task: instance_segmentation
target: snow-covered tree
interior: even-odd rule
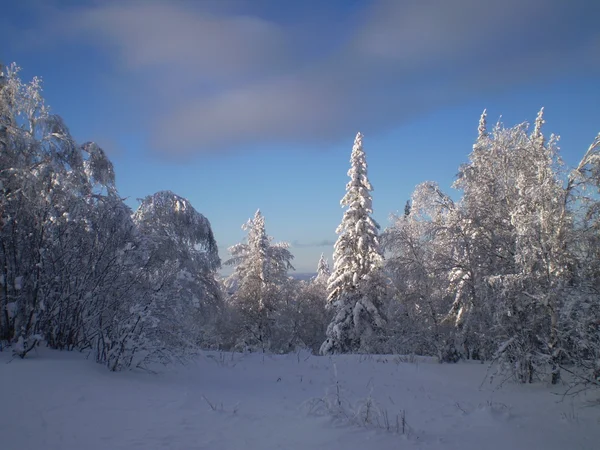
[[[600,134],[598,134],[575,169],[569,175],[566,189],[566,202],[574,224],[571,230],[564,230],[571,252],[575,257],[570,273],[571,277],[567,290],[563,289],[564,300],[559,313],[557,335],[560,344],[558,348],[562,356],[562,364],[566,363],[584,371],[575,378],[576,383],[596,387],[600,386]]]
[[[291,262],[293,258],[288,243],[272,243],[272,238],[266,234],[264,217],[258,209],[253,217],[241,227],[248,232],[246,242],[237,244],[229,248],[231,258],[224,264],[234,266],[234,272],[226,281],[226,285],[231,294],[231,302],[240,315],[241,324],[244,334],[240,337],[238,345],[250,348],[257,347],[263,350],[271,349],[277,308],[282,301],[282,291],[288,282],[288,270],[293,269]]]
[[[435,345],[443,359],[456,350],[465,358],[495,359],[511,370],[521,381],[530,381],[550,369],[551,381],[557,383],[560,377],[559,367],[567,352],[561,330],[568,326],[566,316],[580,310],[570,299],[578,281],[574,270],[587,245],[575,244],[572,206],[586,204],[585,200],[572,198],[570,192],[578,182],[572,175],[564,188],[556,136],[545,139],[542,133],[543,111],[539,112],[531,134],[526,123],[508,129],[499,123],[488,133],[485,110],[479,121],[478,135],[468,162],[460,168],[455,187],[461,190],[463,195],[459,202],[454,202],[433,183],[424,183],[415,189],[409,214],[397,219],[385,234],[386,249],[390,254],[387,265],[399,299],[405,306],[402,312],[414,317],[417,323],[435,325],[417,328],[416,338],[420,341],[426,336],[443,342]],[[569,314],[561,313],[570,302]],[[580,299],[587,297],[581,292],[575,296]]]
[[[506,130],[499,124],[487,138],[487,149],[481,152],[479,162],[470,164],[473,169],[477,166],[478,176],[468,176],[462,181],[465,188],[465,204],[467,208],[478,205],[477,209],[467,209],[467,216],[476,226],[472,228],[481,239],[471,239],[472,247],[479,258],[479,279],[490,287],[490,303],[495,298],[493,311],[495,330],[499,346],[498,358],[512,369],[520,380],[531,382],[534,377],[543,373],[549,362],[552,367],[552,383],[558,382],[560,375],[558,368],[559,346],[557,330],[560,306],[570,279],[571,258],[568,241],[568,230],[572,228],[571,216],[568,211],[556,136],[545,139],[542,134],[543,110],[537,116],[532,134],[528,134],[528,124],[521,124]],[[495,204],[496,208],[489,208],[489,204]]]
[[[194,209],[188,200],[169,191],[161,191],[143,199],[133,216],[134,221],[138,227],[148,259],[146,263],[151,283],[161,288],[154,297],[154,313],[161,316],[161,325],[165,326],[162,334],[171,333],[172,338],[176,341],[188,340],[192,343],[202,343],[212,333],[209,329],[221,306],[222,298],[220,288],[216,280],[216,271],[220,266],[217,246],[210,223],[207,218]]]
[[[326,308],[327,302],[327,281],[330,275],[329,267],[326,258],[321,254],[317,268],[317,275],[309,280],[294,280],[290,282],[286,302],[287,307],[284,314],[288,316],[287,322],[293,324],[290,328],[289,324],[287,328],[293,331],[287,335],[293,335],[292,341],[297,345],[309,349],[316,354],[325,338],[325,333],[331,318],[331,311]]]
[[[426,354],[436,355],[440,361],[453,361],[457,358],[454,340],[449,326],[443,321],[451,303],[452,295],[448,292],[449,278],[448,268],[456,265],[456,256],[452,249],[457,246],[456,224],[460,215],[455,204],[450,197],[442,192],[435,182],[426,182],[417,186],[412,196],[409,214],[394,218],[392,223],[384,232],[382,238],[384,248],[387,254],[386,269],[392,282],[394,296],[388,304],[388,315],[390,322],[387,329],[390,349],[396,352]]]
[[[486,110],[479,119],[478,135],[467,163],[460,167],[457,179],[453,186],[463,192],[463,198],[457,203],[452,215],[448,216],[445,238],[446,242],[440,247],[447,255],[447,264],[450,268],[447,278],[447,293],[452,296],[452,304],[444,320],[455,326],[454,335],[455,343],[465,358],[485,359],[491,357],[495,349],[491,335],[491,317],[489,291],[486,277],[490,274],[504,273],[511,270],[514,235],[509,219],[510,198],[515,197],[511,179],[514,169],[510,145],[499,144],[494,140],[501,128],[499,123],[490,134],[487,129]]]
[[[2,150],[0,154],[0,211],[2,224],[0,234],[0,265],[3,271],[1,279],[4,295],[0,296],[0,310],[3,318],[0,322],[0,339],[22,342],[25,350],[44,337],[50,345],[60,348],[72,347],[81,342],[83,326],[81,322],[83,310],[89,298],[84,295],[91,287],[100,284],[102,280],[92,279],[86,274],[87,268],[75,261],[88,256],[94,237],[90,232],[89,221],[96,199],[91,180],[96,179],[96,185],[110,187],[115,180],[109,174],[100,178],[98,167],[101,162],[106,167],[111,167],[99,149],[95,154],[97,164],[89,165],[89,145],[78,146],[61,118],[50,113],[41,93],[41,79],[35,78],[29,83],[23,83],[19,77],[19,68],[13,64],[4,72],[0,97],[0,131]],[[27,352],[17,351],[22,357]]]
[[[105,299],[97,306],[98,334],[94,347],[97,361],[114,370],[144,365],[148,362],[168,362],[181,358],[207,344],[207,336],[214,333],[211,326],[219,310],[221,299],[219,286],[215,279],[215,272],[220,263],[216,244],[209,221],[192,207],[189,201],[169,191],[162,191],[143,199],[135,213],[129,215],[135,234],[130,246],[126,250],[126,265],[119,264],[125,281],[124,289],[112,293],[112,298]]]
[[[117,193],[113,165],[99,146],[90,142],[78,146],[60,117],[50,114],[41,93],[41,81],[35,77],[29,84],[21,82],[16,64],[4,69],[0,87],[0,342],[9,344],[17,355],[23,357],[41,341],[56,349],[93,349],[97,361],[115,370],[138,365],[149,358],[168,359],[182,343],[197,344],[200,339],[193,327],[182,326],[190,322],[199,327],[205,318],[213,316],[220,296],[214,273],[219,264],[214,238],[207,220],[193,210],[187,201],[173,195],[158,195],[145,200],[134,217]],[[180,307],[185,304],[187,315]],[[202,310],[199,315],[188,313]]]
[[[342,207],[347,207],[341,223],[336,231],[339,235],[334,247],[334,265],[328,288],[330,305],[335,309],[334,317],[327,330],[327,338],[319,350],[324,354],[374,350],[377,345],[378,336],[385,322],[381,309],[382,296],[385,290],[385,284],[382,272],[383,257],[379,245],[378,232],[379,226],[372,217],[372,199],[370,193],[373,189],[367,177],[367,163],[362,144],[363,135],[359,132],[355,139],[350,161],[352,166],[348,172],[350,179],[346,187],[346,193],[340,202]]]
[[[131,291],[131,283],[127,278],[128,256],[135,234],[129,210],[117,196],[112,165],[102,150],[93,143],[77,145],[61,118],[50,113],[41,93],[41,81],[35,77],[30,83],[23,83],[18,76],[19,68],[12,64],[4,73],[0,97],[0,133],[2,149],[0,153],[0,222],[0,286],[0,340],[11,342],[16,353],[22,357],[38,342],[44,340],[49,346],[60,349],[93,348],[105,323],[100,319],[106,311],[113,310]]]
[[[331,275],[331,271],[327,260],[324,256],[324,254],[321,254],[317,267],[317,273],[314,279],[314,282],[320,284],[327,284],[328,280]]]

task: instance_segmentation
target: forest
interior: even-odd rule
[[[332,267],[322,256],[312,280],[297,280],[291,276],[293,256],[287,243],[279,243],[267,234],[266,220],[259,210],[243,225],[247,238],[229,249],[229,256],[219,255],[210,221],[181,196],[167,190],[146,196],[134,212],[118,194],[113,165],[103,150],[93,142],[76,143],[61,117],[50,113],[42,95],[40,79],[21,81],[18,65],[0,66],[0,349],[23,359],[36,347],[88,352],[111,372],[187,360],[201,350],[284,353],[308,350],[315,354],[357,353],[435,356],[442,364],[474,359],[523,384],[543,381],[557,384],[567,375],[577,386],[600,387],[600,134],[584,150],[578,167],[567,168],[558,154],[558,137],[545,131],[543,108],[532,122],[506,128],[501,122],[488,126],[485,110],[480,117],[473,149],[465,149],[465,159],[453,184],[461,196],[455,200],[432,181],[417,185],[403,212],[384,230],[374,221],[363,136],[358,132],[352,149],[345,196],[340,200],[345,212],[337,231]],[[234,272],[226,278],[219,275],[221,265],[231,266]]]

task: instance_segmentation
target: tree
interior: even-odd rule
[[[456,233],[456,225],[460,216],[456,205],[451,198],[442,192],[437,184],[432,182],[426,182],[417,186],[412,196],[410,213],[396,218],[383,234],[382,239],[387,255],[386,270],[389,275],[395,297],[388,306],[388,316],[394,319],[388,328],[389,344],[395,352],[437,355],[440,362],[456,360],[457,356],[453,335],[450,328],[444,319],[452,301],[452,296],[449,290],[449,268],[457,267],[455,248],[460,247],[456,241],[460,235]]]
[[[234,308],[239,312],[242,328],[244,333],[240,338],[239,344],[250,348],[257,347],[265,351],[273,346],[271,341],[274,332],[276,312],[282,300],[282,291],[288,281],[287,271],[294,268],[291,263],[293,256],[289,250],[289,243],[272,243],[272,238],[267,235],[265,227],[265,219],[258,209],[253,218],[241,227],[248,232],[246,242],[237,244],[228,249],[232,257],[224,264],[234,266],[234,273],[226,280],[226,285],[232,294],[231,299]]]
[[[112,163],[100,147],[90,141],[78,146],[60,117],[50,113],[41,94],[41,81],[37,78],[26,84],[19,79],[17,65],[12,65],[1,76],[0,87],[0,341],[7,342],[18,356],[23,357],[41,341],[56,349],[92,349],[98,361],[113,370],[139,365],[150,359],[165,360],[203,341],[200,331],[211,316],[215,316],[221,297],[214,275],[219,263],[216,244],[208,221],[185,200],[170,193],[159,193],[144,200],[134,216],[118,195]]]
[[[6,69],[0,93],[0,137],[2,148],[0,155],[0,268],[0,339],[12,343],[14,352],[22,357],[40,341],[45,340],[49,346],[60,349],[95,348],[105,328],[104,315],[119,308],[122,301],[131,296],[129,254],[136,237],[129,210],[115,192],[113,167],[103,151],[93,143],[77,145],[60,117],[50,114],[41,94],[41,81],[36,77],[29,83],[23,83],[18,77],[19,69],[15,64]]]
[[[511,273],[514,247],[514,231],[509,219],[511,204],[516,192],[512,180],[515,169],[513,144],[498,138],[501,128],[499,123],[490,134],[487,129],[487,115],[484,109],[479,121],[478,134],[467,164],[461,166],[453,187],[462,191],[463,195],[450,218],[453,223],[448,223],[447,242],[441,247],[448,254],[447,263],[449,269],[447,291],[453,296],[453,302],[443,321],[453,324],[456,343],[465,358],[487,359],[493,356],[496,346],[491,335],[491,319],[494,302],[487,281],[490,274]]]
[[[565,203],[574,223],[571,229],[562,230],[569,244],[570,254],[574,256],[575,261],[571,261],[573,269],[569,271],[571,278],[563,292],[566,295],[559,314],[557,336],[561,345],[557,348],[562,354],[561,366],[566,363],[584,370],[574,378],[576,384],[600,387],[600,227],[600,134],[598,134],[575,169],[569,175],[566,188]],[[564,242],[565,237],[559,239]]]
[[[148,282],[155,287],[153,312],[161,321],[158,330],[162,335],[161,339],[172,346],[184,346],[186,342],[192,345],[205,343],[213,333],[211,329],[212,322],[221,308],[222,297],[220,287],[216,280],[216,271],[220,266],[217,244],[209,220],[195,209],[188,200],[169,191],[161,191],[143,199],[133,217],[139,231],[147,257],[145,265],[148,269]]]
[[[2,293],[0,297],[0,339],[20,343],[15,347],[21,357],[35,342],[45,338],[52,347],[67,348],[82,344],[83,329],[82,314],[90,298],[88,290],[101,284],[101,280],[91,278],[87,266],[75,262],[88,256],[94,236],[91,232],[90,220],[96,205],[98,189],[112,190],[114,179],[111,165],[101,150],[93,144],[77,145],[61,118],[50,113],[41,93],[41,79],[35,78],[29,83],[23,83],[18,76],[19,68],[14,64],[7,68],[0,93],[0,136],[2,148],[0,155],[0,187],[2,194],[0,201],[1,226],[0,235],[0,258]]]
[[[480,172],[488,174],[487,180],[476,177],[471,184],[474,196],[499,206],[479,215],[488,220],[479,234],[488,238],[473,243],[479,246],[482,241],[493,245],[479,248],[479,254],[494,262],[486,267],[483,278],[491,289],[490,298],[495,300],[494,317],[495,331],[499,346],[496,355],[522,382],[531,382],[551,364],[551,382],[556,383],[560,380],[559,362],[561,352],[558,333],[560,312],[571,278],[572,259],[568,243],[572,222],[571,215],[567,208],[567,196],[561,171],[562,163],[558,154],[557,137],[543,138],[543,108],[536,118],[533,131],[528,134],[528,124],[523,124],[507,129],[498,125],[488,138],[489,154],[496,159],[491,167],[503,169],[490,172],[490,165],[479,164]]]
[[[324,254],[321,254],[317,267],[317,274],[314,279],[314,283],[326,285],[330,276],[331,276],[331,271],[327,259],[325,259]]]
[[[486,130],[485,111],[479,122],[479,134],[468,163],[461,167],[455,186],[463,191],[453,245],[448,245],[456,257],[452,262],[449,289],[456,294],[447,319],[453,321],[465,348],[478,349],[477,354],[489,357],[489,342],[494,342],[497,349],[494,358],[510,369],[522,382],[531,382],[550,362],[553,384],[560,380],[559,361],[561,352],[558,331],[561,306],[572,276],[573,259],[569,243],[572,220],[568,207],[568,196],[562,182],[561,161],[558,155],[557,137],[553,136],[546,140],[542,134],[543,108],[537,116],[533,131],[528,134],[528,124],[524,123],[508,129],[498,123],[490,134]]]
[[[334,247],[334,265],[333,272],[329,280],[328,299],[335,312],[333,319],[327,330],[327,337],[320,350],[322,354],[373,350],[385,321],[381,311],[381,300],[385,287],[382,271],[383,258],[379,245],[378,232],[379,226],[372,218],[372,199],[370,193],[373,189],[368,179],[366,158],[362,143],[363,134],[357,133],[350,160],[352,166],[348,172],[350,179],[346,187],[346,193],[340,202],[342,207],[347,207],[342,220],[336,231],[339,236]]]
[[[485,110],[479,121],[478,136],[467,163],[461,167],[454,186],[463,192],[460,202],[454,202],[433,183],[423,183],[414,191],[410,213],[399,219],[385,233],[386,249],[391,253],[387,264],[398,296],[407,303],[407,311],[421,323],[431,322],[435,327],[419,327],[419,334],[426,330],[434,329],[433,340],[446,340],[436,345],[443,360],[460,348],[463,358],[493,359],[512,371],[520,381],[530,382],[550,366],[552,383],[560,380],[559,365],[566,355],[560,330],[565,328],[564,304],[571,297],[576,281],[576,255],[585,253],[573,247],[573,216],[568,205],[587,203],[569,198],[577,177],[570,177],[565,190],[555,135],[546,140],[542,134],[543,110],[539,112],[531,134],[526,123],[507,129],[499,123],[488,133]],[[569,314],[580,314],[580,308],[572,307]]]
[[[327,300],[327,281],[330,275],[329,265],[322,254],[317,265],[317,275],[309,280],[294,280],[291,285],[293,290],[289,291],[287,304],[288,306],[286,314],[292,318],[292,332],[298,345],[310,349],[313,353],[317,354],[322,343],[326,337],[325,333],[331,318],[331,311],[326,308]]]

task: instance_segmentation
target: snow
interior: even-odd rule
[[[471,363],[439,364],[430,359],[356,355],[321,357],[305,353],[276,356],[257,354],[205,353],[187,366],[163,368],[157,373],[139,372],[112,373],[81,354],[37,349],[24,360],[12,359],[8,352],[0,352],[0,440],[3,450],[42,449],[46,450],[165,449],[180,450],[203,449],[382,449],[499,449],[597,449],[600,438],[600,406],[589,407],[593,396],[564,397],[552,394],[559,389],[541,385],[525,385],[506,383],[501,387],[484,382],[487,366]],[[393,425],[388,431],[372,423],[360,426],[368,404],[373,417],[387,415]],[[396,419],[405,416],[405,435],[396,432]],[[328,399],[343,403],[337,411],[323,407]]]
[[[9,318],[11,319],[15,317],[16,316],[17,308],[17,303],[15,302],[10,302],[6,304],[6,310]]]

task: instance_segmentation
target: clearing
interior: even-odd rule
[[[0,353],[0,445],[3,450],[150,450],[241,449],[260,450],[283,449],[445,449],[477,450],[484,449],[572,450],[600,448],[600,407],[595,394],[562,397],[565,387],[505,383],[501,388],[485,379],[487,366],[474,363],[439,364],[430,359],[351,355],[323,357],[302,353],[281,356],[208,352],[186,366],[161,368],[159,373],[137,372],[111,373],[82,354],[52,351],[41,348],[24,360],[12,359],[9,352]]]

